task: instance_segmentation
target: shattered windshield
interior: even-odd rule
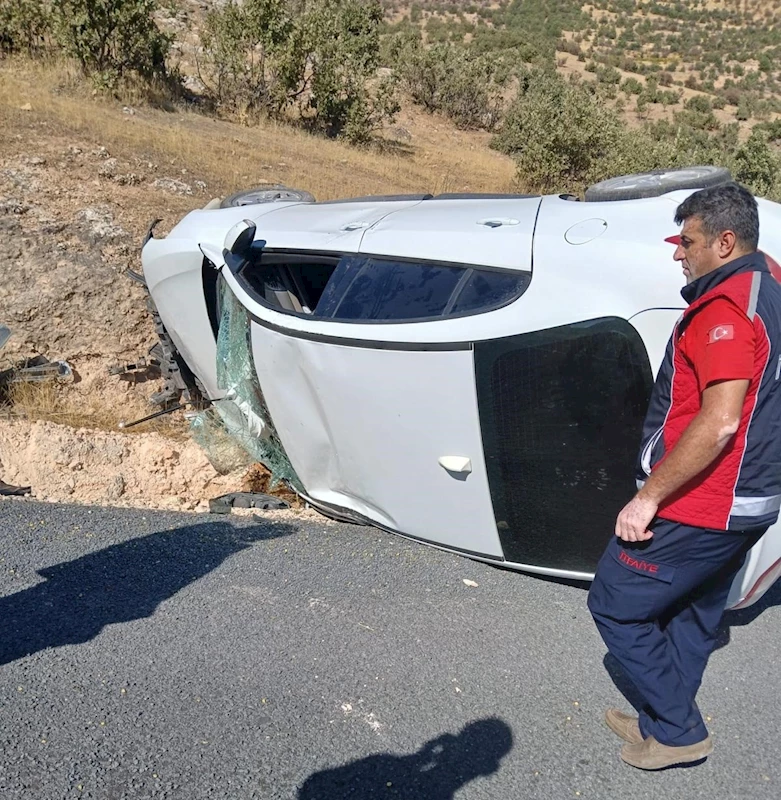
[[[192,422],[193,435],[213,460],[224,461],[233,458],[228,451],[230,447],[219,434],[219,428],[224,428],[248,456],[245,463],[260,462],[271,471],[274,482],[284,481],[300,492],[303,487],[294,470],[280,441],[269,412],[257,375],[252,354],[250,335],[250,315],[231,291],[224,280],[219,280],[220,310],[221,308],[217,348],[217,379],[219,388],[225,392],[225,399],[215,401],[212,407],[196,417]]]

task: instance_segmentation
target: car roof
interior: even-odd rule
[[[267,248],[356,252],[391,257],[480,265],[497,268],[529,270],[531,266],[531,242],[541,197],[518,195],[447,195],[430,198],[416,196],[361,198],[329,203],[282,204],[272,213],[262,213],[253,217],[257,227],[255,240],[265,240]]]

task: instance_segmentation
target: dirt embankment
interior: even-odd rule
[[[69,361],[75,378],[67,383],[17,387],[11,394],[12,403],[0,411],[0,478],[14,485],[30,485],[36,498],[54,501],[104,503],[184,510],[206,510],[209,498],[241,489],[245,469],[219,476],[196,443],[188,438],[186,424],[180,416],[157,424],[152,432],[119,433],[118,420],[137,418],[153,411],[146,398],[160,386],[158,380],[132,382],[108,374],[110,364],[131,361],[154,343],[154,331],[145,307],[145,291],[125,276],[127,267],[138,269],[138,243],[147,217],[149,201],[133,207],[132,196],[144,188],[153,201],[171,193],[189,196],[204,192],[206,187],[161,174],[158,166],[150,162],[122,163],[105,148],[44,137],[33,151],[28,142],[18,141],[0,161],[0,321],[14,333],[0,354],[0,371],[38,356]]]
[[[3,480],[16,485],[31,485],[36,498],[57,502],[78,502],[159,508],[175,510],[208,510],[208,498],[240,489],[245,468],[224,476],[217,474],[198,445],[189,440],[177,441],[159,433],[131,435],[86,429],[76,429],[43,421],[11,420],[0,423],[0,456],[3,466]]]

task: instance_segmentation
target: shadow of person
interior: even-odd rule
[[[452,800],[456,791],[477,777],[486,776],[498,771],[501,760],[512,748],[513,738],[511,729],[504,721],[494,718],[472,721],[458,734],[445,734],[427,742],[416,753],[409,755],[378,754],[311,775],[299,790],[298,800],[333,800],[375,798],[402,798],[406,800]]]
[[[206,523],[159,532],[122,542],[73,560],[40,570],[38,574],[45,578],[44,582],[0,599],[0,665],[48,648],[83,643],[95,638],[106,625],[134,620],[150,616],[161,602],[171,597],[184,587],[215,569],[228,557],[250,546],[255,541],[289,535],[296,529],[282,522],[271,527],[253,526],[236,527],[225,522]]]

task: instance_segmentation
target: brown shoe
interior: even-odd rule
[[[605,721],[608,727],[623,740],[631,744],[638,744],[643,742],[643,737],[640,731],[639,726],[638,718],[627,714],[615,708],[609,708],[605,714]]]
[[[713,749],[712,741],[710,736],[696,744],[684,746],[669,746],[661,744],[652,735],[639,744],[626,744],[621,748],[620,756],[625,762],[637,768],[647,770],[657,770],[672,766],[700,761],[712,753]]]

